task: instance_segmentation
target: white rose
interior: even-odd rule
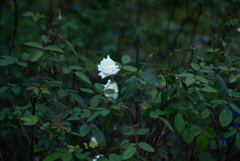
[[[103,94],[111,101],[113,97],[115,100],[118,96],[118,92],[119,92],[117,83],[113,82],[115,83],[111,82],[111,80],[108,80],[108,82],[105,86],[104,84],[105,88],[105,89],[103,90],[112,89],[116,92],[112,94],[105,94],[107,93]]]
[[[91,142],[92,142],[97,145],[98,145],[98,143],[95,137],[91,137]]]
[[[111,59],[109,55],[108,54],[107,59],[103,58],[103,59],[100,63],[100,65],[98,65],[98,71],[99,71],[101,72],[97,75],[99,75],[103,78],[102,79],[108,76],[112,75],[116,75],[120,70],[118,65],[116,65],[116,62],[115,62]]]
[[[95,156],[96,159],[91,160],[93,161],[98,161],[96,160],[100,157],[105,157],[101,154],[97,156]]]

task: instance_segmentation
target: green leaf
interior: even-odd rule
[[[41,93],[46,94],[50,94],[49,90],[47,89],[49,88],[43,87],[40,88],[41,92]]]
[[[33,47],[35,47],[41,49],[43,49],[43,47],[40,43],[36,42],[27,42],[23,44]]]
[[[31,117],[32,122],[35,124],[38,122],[38,117],[33,115]]]
[[[96,112],[94,113],[88,118],[86,122],[89,122],[93,120],[101,114],[101,112]]]
[[[70,93],[71,96],[79,103],[80,103],[80,104],[83,108],[85,105],[84,101],[81,96],[75,93]]]
[[[208,118],[208,117],[210,114],[210,110],[208,109],[204,109],[201,114],[201,118],[204,119]]]
[[[84,109],[83,112],[82,114],[81,112],[81,117],[82,119],[87,118],[91,115],[91,112],[88,110]]]
[[[43,127],[47,127],[50,123],[51,122],[46,122],[48,123],[44,123]]]
[[[223,105],[226,104],[224,105],[228,104],[228,102],[224,100],[211,100],[213,101],[209,101],[214,104],[219,104]]]
[[[230,110],[228,109],[223,109],[220,114],[219,116],[219,120],[222,127],[226,127],[227,126],[231,123],[232,119],[232,115]]]
[[[186,77],[186,85],[189,86],[195,82],[197,80],[193,77]]]
[[[210,93],[217,93],[217,90],[213,88],[210,86],[206,86],[202,88],[201,87],[201,91],[207,92]]]
[[[131,72],[136,72],[137,70],[137,68],[130,66],[123,66],[123,70],[124,69]]]
[[[131,57],[127,55],[124,55],[122,58],[122,62],[123,64],[127,64],[127,63],[131,62]]]
[[[188,128],[186,128],[183,133],[183,138],[186,143],[189,144],[193,141],[194,137],[194,133],[193,133],[192,129]]]
[[[44,35],[41,36],[43,42],[46,43],[48,42],[48,37]]]
[[[209,138],[215,138],[216,137],[216,133],[213,129],[209,127],[205,127],[204,129],[203,127],[203,134],[204,134]]]
[[[177,76],[179,77],[194,77],[194,74],[190,73],[182,73]]]
[[[128,79],[124,82],[124,83],[122,87],[121,96],[122,99],[126,99],[134,95],[135,91],[136,91],[138,82],[137,82],[136,78],[130,78]]]
[[[44,158],[43,161],[52,161],[56,160],[62,156],[62,153],[58,152],[54,152],[56,153],[53,153]]]
[[[16,62],[17,64],[24,67],[28,67],[28,65],[24,62]]]
[[[1,88],[0,86],[0,94],[1,94],[8,90],[10,88],[6,86],[2,86]]]
[[[62,160],[65,161],[70,161],[73,157],[74,156],[70,153],[64,153],[62,156]]]
[[[106,144],[105,136],[104,135],[102,131],[101,131],[97,128],[92,128],[91,131],[92,135],[96,138],[97,142],[102,146],[105,146]],[[97,125],[93,126],[91,127],[97,127],[95,126]]]
[[[63,53],[64,51],[60,48],[56,46],[52,45],[45,47],[45,50],[47,50],[59,52]]]
[[[71,70],[64,66],[63,68],[62,66],[62,70],[64,74],[67,74],[71,72]]]
[[[220,75],[216,74],[217,86],[219,89],[219,91],[222,97],[225,98],[229,97],[228,93],[228,89],[224,81],[221,77]]]
[[[238,132],[236,136],[236,145],[238,150],[240,150],[240,132]]]
[[[232,95],[235,97],[240,98],[240,92],[236,92]]]
[[[230,71],[229,70],[227,66],[217,66],[221,69],[226,71]]]
[[[26,117],[21,117],[20,120],[27,122],[31,122],[32,120],[30,118]]]
[[[158,113],[154,112],[156,111],[151,111],[149,115],[151,116],[149,117],[156,119],[154,118],[158,118]]]
[[[233,83],[237,81],[237,77],[232,73],[231,72],[229,79],[229,83]]]
[[[168,121],[168,120],[165,119],[161,117],[160,118],[167,126],[172,132],[175,132],[171,125]]]
[[[194,70],[199,71],[200,70],[200,66],[199,65],[195,63],[191,63],[191,66]]]
[[[85,136],[90,132],[91,128],[85,124],[83,124],[80,128],[80,134],[83,138]]]
[[[160,87],[160,79],[159,81],[157,77],[154,77],[156,76],[151,73],[147,72],[142,72],[141,74],[141,78],[145,80],[147,83],[158,87],[159,85]]]
[[[235,111],[240,114],[240,110],[238,106],[237,106],[233,103],[230,104],[230,105],[234,111]]]
[[[5,59],[0,59],[0,66],[6,66],[12,64],[14,64],[14,61],[9,60]]]
[[[197,139],[197,143],[196,144],[198,152],[204,152],[206,150],[208,143],[208,141],[205,135],[200,135]]]
[[[18,62],[18,59],[16,57],[12,56],[1,56],[6,60],[13,61],[14,62]]]
[[[191,127],[191,129],[194,134],[194,136],[198,136],[201,132],[201,128],[198,126],[195,125]]]
[[[122,159],[122,160],[126,160],[130,158],[135,154],[136,150],[136,148],[135,147],[131,147],[127,149],[123,152]]]
[[[60,97],[64,97],[68,95],[68,92],[62,89],[59,89],[58,94]]]
[[[80,118],[75,116],[67,118],[68,121],[73,121],[80,120]]]
[[[101,100],[102,96],[100,95],[97,95],[93,96],[93,97],[90,102],[91,109],[92,108],[96,108],[99,104]]]
[[[77,57],[77,54],[71,43],[69,41],[65,41],[66,43],[70,48]]]
[[[177,131],[180,135],[182,135],[185,128],[185,126],[186,124],[184,119],[182,115],[181,114],[177,114],[175,117],[174,124]]]
[[[101,112],[102,117],[103,116],[107,116],[110,112],[110,110],[104,110],[102,111]]]
[[[211,69],[203,69],[199,71],[202,73],[207,73],[211,74],[215,72]],[[205,68],[206,68],[206,67],[205,66]]]
[[[125,139],[125,140],[121,142],[121,148],[123,149],[127,149],[129,147],[130,141],[127,139]]]
[[[92,89],[86,88],[80,88],[80,91],[82,91],[86,93],[94,94],[94,91]]]
[[[227,129],[229,130],[228,131],[224,133],[224,138],[228,138],[234,135],[237,131],[235,128],[231,127]]]
[[[95,83],[94,86],[96,89],[102,92],[104,89],[104,85],[100,83]]]
[[[108,89],[104,90],[104,93],[107,94],[114,94],[115,92],[115,90],[113,89]]]
[[[39,60],[44,54],[44,53],[40,51],[37,51],[33,53],[31,57],[31,62],[35,62]]]
[[[208,79],[207,79],[204,77],[200,76],[196,76],[196,79],[201,82],[207,84],[209,84]]]
[[[137,135],[144,135],[150,130],[147,128],[142,128],[144,129],[140,129],[137,131]]]
[[[58,57],[58,59],[61,61],[63,61],[67,58],[62,54],[61,53]]]
[[[30,54],[26,53],[24,53],[21,55],[24,60],[28,60],[26,59],[30,58]]]
[[[141,142],[137,145],[140,147],[144,150],[150,152],[154,152],[155,151],[152,146],[144,142]]]
[[[75,155],[78,159],[82,160],[85,160],[86,156],[83,154],[77,154]]]
[[[87,76],[81,72],[75,72],[76,75],[81,78],[81,79],[89,84],[92,84]]]
[[[70,64],[69,69],[74,70],[78,70],[82,69],[80,66],[76,65],[71,65]]]
[[[19,86],[16,86],[12,87],[12,92],[16,95],[20,93],[21,91],[21,87]]]

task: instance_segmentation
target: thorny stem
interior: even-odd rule
[[[137,129],[138,130],[139,130],[141,126],[140,109],[140,97],[139,99],[140,95],[140,91],[138,87],[137,90],[135,100],[135,105],[136,117],[135,121],[136,119],[136,124],[138,124]],[[138,73],[139,71],[139,45],[140,37],[138,34],[136,37],[136,66]],[[137,0],[137,4],[135,5],[137,5],[136,18],[136,26],[139,27],[139,21],[140,5],[140,0]],[[138,135],[135,135],[136,143],[136,151],[138,151],[138,147],[139,137]],[[137,156],[138,160],[140,159]],[[139,82],[138,83],[139,85]]]
[[[191,41],[190,42],[192,46],[195,45],[195,37],[198,26],[199,21],[202,11],[203,4],[201,2],[199,8],[196,21],[192,32]],[[194,53],[194,49],[192,49],[191,54],[191,60],[192,60]]]
[[[168,22],[167,27],[167,36],[166,37],[167,41],[166,39],[167,45],[167,50],[169,50],[169,30],[170,24],[172,20],[173,16],[175,12],[176,2],[176,0],[173,0],[173,8]]]
[[[237,38],[237,35],[232,41],[228,48],[226,55],[226,61],[225,63],[226,65],[229,57],[229,52],[231,47]]]

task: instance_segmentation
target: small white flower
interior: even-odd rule
[[[97,145],[98,145],[98,143],[95,137],[91,137],[91,142],[92,142]]]
[[[118,65],[116,65],[116,62],[115,62],[111,59],[109,55],[108,54],[107,59],[103,58],[103,59],[100,63],[100,65],[98,65],[98,71],[99,71],[101,72],[97,75],[99,75],[103,78],[102,79],[108,76],[112,75],[116,75],[120,70]]]
[[[105,157],[101,154],[97,156],[94,156],[97,158],[92,160],[93,161],[98,161],[96,160],[100,157]]]
[[[115,100],[118,96],[118,92],[119,92],[117,83],[113,82],[112,83],[110,79],[109,79],[107,84],[103,86],[105,86],[105,89],[103,90],[112,89],[116,92],[112,94],[105,94],[107,93],[103,94],[111,101],[113,97]]]

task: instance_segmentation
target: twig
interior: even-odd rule
[[[140,95],[140,91],[138,87],[136,94],[135,101],[136,120],[137,125],[138,123],[137,130],[139,130],[141,126],[141,122],[140,119],[141,121],[140,110],[140,97],[139,99]],[[138,34],[136,37],[136,66],[138,72],[139,70],[139,45],[140,37]],[[139,22],[140,6],[140,0],[137,0],[137,4],[135,5],[137,5],[136,18],[136,24],[138,28],[139,26]],[[136,151],[138,151],[138,146],[139,138],[137,134],[136,135],[135,137],[136,141]],[[139,161],[139,158],[138,159]]]
[[[237,38],[237,35],[232,41],[228,48],[226,56],[226,60],[225,64],[227,64],[228,59],[229,55],[229,52],[231,47]]]
[[[198,25],[199,21],[202,11],[203,4],[200,2],[200,4],[198,12],[196,21],[193,29],[192,34],[190,41],[190,45],[194,46],[193,45],[195,44],[195,38],[196,32]],[[191,56],[191,60],[192,59],[194,54],[194,50],[192,47]]]
[[[166,38],[167,40],[166,39],[167,45],[167,52],[169,49],[169,30],[170,24],[172,20],[173,16],[175,12],[176,2],[176,0],[173,0],[173,7],[170,17],[168,21],[167,27],[167,31],[166,35],[167,34]]]

